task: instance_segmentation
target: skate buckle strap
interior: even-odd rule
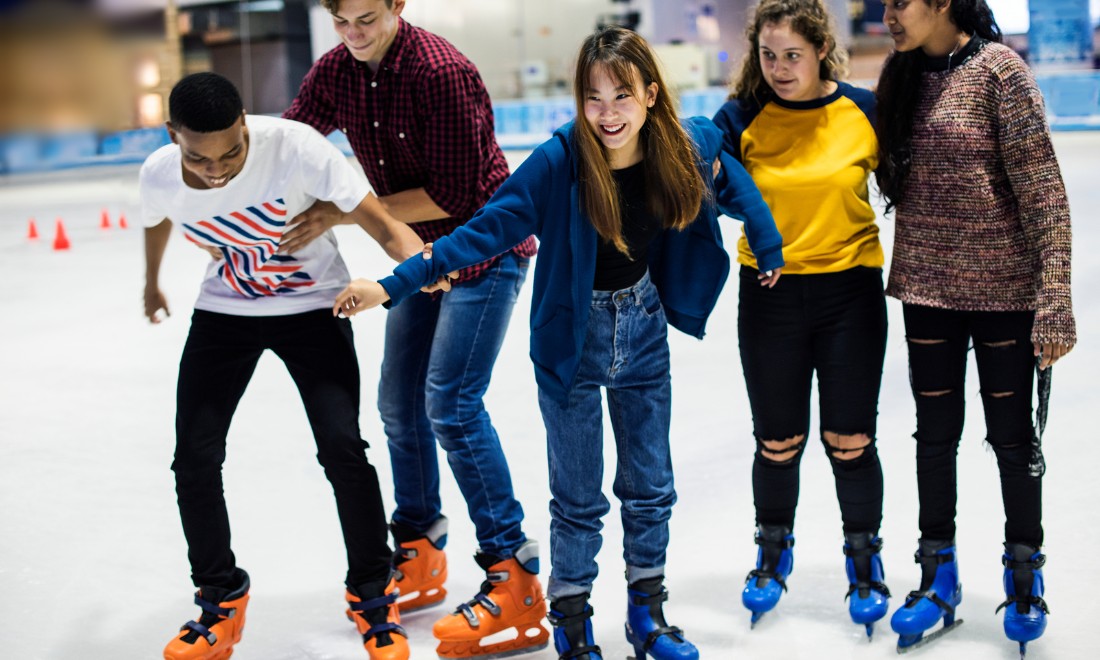
[[[1012,559],[1006,555],[1002,555],[1002,563],[1006,568],[1014,570],[1017,569],[1025,569],[1033,571],[1040,569],[1045,566],[1046,556],[1040,553],[1033,562],[1032,560],[1019,561]]]
[[[198,622],[194,621],[189,621],[181,627],[180,631],[188,630],[196,632],[205,639],[212,648],[217,643],[217,636],[205,626]]]
[[[768,546],[772,548],[785,549],[793,548],[796,540],[792,537],[788,537],[778,541],[767,540],[760,535],[756,535],[754,541],[757,545],[764,546]]]
[[[223,608],[218,605],[205,600],[197,592],[194,598],[194,603],[206,612],[217,615],[224,618],[233,618],[236,614],[236,608]]]
[[[464,616],[471,627],[477,629],[480,625],[480,620],[474,612],[472,608],[479,605],[486,609],[492,616],[499,616],[502,610],[495,602],[484,593],[479,593],[474,598],[460,605],[455,609],[454,614],[460,614]]]
[[[395,633],[407,638],[408,634],[402,626],[396,623],[390,622],[386,622],[370,626],[367,632],[362,634],[363,642],[366,643],[372,638],[384,633]]]
[[[867,589],[878,591],[884,596],[888,598],[892,596],[887,586],[881,582],[859,582],[851,584],[844,599],[846,600],[854,593],[858,590]]]
[[[558,615],[552,610],[547,614],[547,618],[551,625],[555,627],[567,626],[576,623],[582,622],[592,617],[594,611],[590,606],[582,612],[570,615]]]
[[[661,590],[658,594],[646,595],[638,591],[631,590],[630,596],[631,600],[634,605],[643,605],[650,606],[662,603],[668,600],[668,591],[663,586]]]
[[[1011,604],[1018,603],[1026,603],[1029,605],[1036,605],[1046,614],[1050,613],[1049,608],[1043,598],[1038,596],[1030,595],[1026,597],[1021,597],[1014,595],[1008,597],[996,608],[995,613],[999,613],[1002,609]]]
[[[933,555],[922,555],[919,549],[914,553],[914,561],[919,564],[934,563],[938,565],[953,562],[955,559],[954,554],[954,550],[942,554],[938,552]]]
[[[950,614],[954,614],[954,607],[938,596],[934,591],[928,590],[923,591],[917,590],[909,593],[906,599],[905,607],[911,607],[922,598],[927,598],[946,612]]]
[[[361,613],[387,606],[395,602],[399,596],[399,592],[395,589],[392,593],[368,600],[361,600],[358,602],[349,602],[349,609],[355,612]]]
[[[491,571],[486,573],[488,582],[495,584],[508,581],[510,575],[509,571],[506,570],[502,571]]]
[[[773,571],[768,571],[759,569],[755,569],[750,571],[745,580],[747,582],[755,578],[767,578],[773,580],[779,584],[784,592],[788,591],[785,583],[785,579],[780,575]]]
[[[875,538],[874,541],[865,548],[853,548],[846,543],[843,550],[845,556],[852,558],[881,553],[880,552],[883,546],[883,542],[881,538]]]
[[[678,642],[684,643],[683,630],[676,626],[662,626],[651,631],[647,636],[644,646],[645,651],[649,651],[660,637],[664,635],[670,635],[677,639]]]

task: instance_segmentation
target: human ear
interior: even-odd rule
[[[656,82],[651,82],[646,89],[646,104],[647,108],[654,107],[659,89]]]

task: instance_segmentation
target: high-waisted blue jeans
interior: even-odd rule
[[[624,555],[629,583],[663,574],[672,505],[676,500],[669,442],[671,394],[666,318],[656,290],[647,274],[631,288],[613,292],[594,291],[581,363],[565,406],[540,391],[539,401],[547,432],[551,496],[551,575],[547,594],[551,600],[591,591],[597,572],[596,556],[602,546],[602,517],[610,511],[610,503],[602,491],[603,469],[602,387],[605,391],[617,449],[617,461],[613,492],[620,501],[624,538]]]

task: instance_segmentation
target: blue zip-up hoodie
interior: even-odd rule
[[[565,403],[578,370],[591,302],[595,270],[598,235],[581,207],[571,122],[558,129],[548,141],[540,145],[468,222],[434,242],[431,260],[411,256],[380,282],[395,305],[446,274],[501,254],[534,233],[540,241],[532,292],[530,353],[538,386],[555,400]],[[683,231],[665,230],[653,244],[648,255],[650,276],[658,290],[669,324],[688,334],[702,339],[707,321],[728,276],[731,261],[723,247],[716,211],[744,220],[749,243],[762,271],[783,267],[782,240],[769,210],[751,178],[736,160],[721,150],[722,134],[708,118],[695,117],[685,120],[683,125],[697,146],[697,164],[705,182],[713,182],[715,194],[705,197],[697,219]],[[720,156],[722,169],[716,181],[713,177],[712,162]]]

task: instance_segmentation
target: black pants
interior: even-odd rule
[[[299,391],[318,447],[317,457],[333,487],[348,557],[348,585],[387,578],[391,560],[387,526],[376,471],[367,459],[358,424],[360,393],[359,369],[349,320],[334,318],[328,309],[283,316],[249,317],[220,314],[196,310],[181,360],[177,390],[176,449],[173,465],[179,506],[195,586],[236,587],[235,559],[230,547],[229,521],[223,493],[222,467],[226,454],[226,438],[232,417],[263,350],[270,349],[284,362]]]
[[[738,324],[740,352],[758,446],[752,471],[757,524],[793,527],[799,491],[799,467],[804,441],[791,459],[778,462],[763,455],[761,440],[782,440],[809,433],[812,378],[817,373],[819,394],[821,430],[843,435],[866,434],[871,441],[856,458],[845,460],[834,455],[834,448],[826,447],[833,470],[845,532],[878,532],[882,517],[883,477],[874,441],[887,331],[887,319],[881,269],[859,267],[836,273],[805,275],[784,275],[772,290],[759,286],[755,269],[741,268]]]
[[[1041,522],[1041,479],[1044,468],[1040,444],[1033,421],[1032,394],[1034,386],[1035,359],[1030,338],[1034,312],[970,312],[939,309],[907,304],[903,309],[909,355],[910,375],[917,411],[917,471],[920,508],[919,525],[923,539],[954,540],[957,491],[956,455],[964,424],[964,387],[968,350],[973,342],[987,429],[987,441],[997,456],[1006,521],[1005,541],[1040,546],[1044,537]]]

